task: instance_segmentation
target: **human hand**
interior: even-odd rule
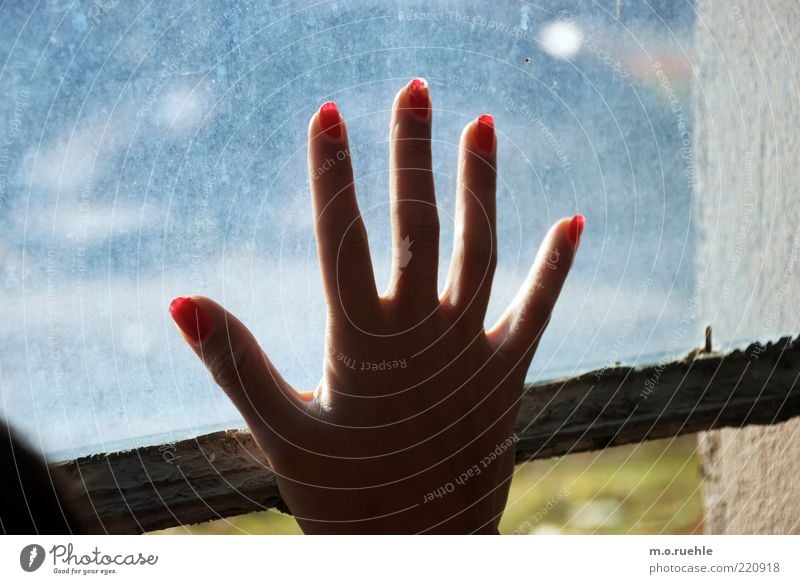
[[[306,533],[496,533],[506,501],[514,463],[513,431],[526,373],[570,267],[585,221],[580,215],[558,221],[547,234],[523,288],[493,329],[483,330],[496,259],[495,198],[496,141],[492,117],[484,115],[467,125],[461,135],[454,249],[444,293],[437,291],[439,225],[431,166],[431,103],[427,84],[417,79],[401,90],[395,99],[391,127],[391,204],[394,253],[391,282],[387,292],[379,296],[374,280],[366,231],[357,205],[345,124],[334,103],[325,103],[309,123],[308,154],[318,251],[327,303],[326,354],[322,379],[315,391],[299,393],[283,379],[245,326],[212,300],[203,297],[175,298],[169,309],[186,339],[242,415],[276,475],[283,498]]]

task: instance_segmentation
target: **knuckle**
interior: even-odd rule
[[[496,245],[491,241],[484,241],[476,240],[465,246],[465,263],[481,272],[494,272],[497,262]]]
[[[471,191],[477,195],[479,199],[484,199],[489,194],[493,195],[496,190],[496,175],[493,169],[489,168],[482,168],[473,174],[469,187]]]
[[[413,169],[421,168],[427,161],[427,166],[430,166],[430,161],[432,157],[431,144],[430,139],[424,138],[409,138],[403,138],[401,142],[405,159],[410,163],[407,165]]]
[[[431,245],[439,246],[440,226],[438,217],[436,213],[426,211],[417,213],[409,220],[410,234],[410,239],[417,243],[417,247]]]
[[[362,224],[353,225],[342,234],[339,238],[337,254],[340,259],[349,260],[359,257],[364,254],[367,241],[366,232]]]
[[[253,345],[246,343],[240,343],[226,342],[224,346],[217,347],[209,361],[209,369],[214,380],[227,394],[234,395],[244,392],[251,383],[258,371],[260,357]]]
[[[321,175],[331,179],[337,183],[340,187],[352,185],[353,179],[352,174],[351,157],[348,149],[345,147],[330,153],[320,166],[325,173]]]
[[[348,246],[363,245],[367,240],[366,230],[362,221],[359,217],[351,223],[341,237],[343,247],[344,246]]]

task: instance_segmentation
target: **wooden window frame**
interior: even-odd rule
[[[705,347],[691,352],[684,359],[637,368],[616,366],[526,387],[515,429],[517,463],[726,427],[740,427],[751,424],[776,424],[800,415],[800,389],[796,388],[800,370],[800,338],[785,337],[765,345],[758,343],[723,354],[711,351],[709,330]],[[52,466],[53,474],[79,486],[79,507],[88,510],[82,518],[94,533],[131,534],[205,521],[274,508],[288,513],[277,487],[276,479],[248,432],[232,430],[207,434],[179,442],[112,453],[87,456]]]

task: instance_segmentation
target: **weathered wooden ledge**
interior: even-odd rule
[[[696,351],[687,359],[640,368],[615,367],[530,386],[525,394],[516,426],[518,462],[537,459],[725,427],[739,427],[751,424],[774,424],[800,415],[800,389],[796,388],[800,370],[800,338],[787,338],[765,345],[757,344],[725,354]],[[243,431],[217,432],[168,445],[141,448],[130,451],[89,456],[54,466],[54,472],[84,487],[78,497],[91,511],[85,519],[95,532],[136,533],[231,516],[252,511],[276,508],[286,511],[275,482],[251,436]]]

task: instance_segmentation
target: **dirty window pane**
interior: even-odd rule
[[[6,3],[0,8],[0,77],[5,97],[0,103],[0,251],[2,276],[2,411],[55,458],[188,437],[199,432],[242,424],[240,418],[175,332],[166,309],[171,297],[199,293],[214,297],[249,324],[286,377],[299,388],[316,385],[321,371],[324,309],[313,238],[304,145],[307,118],[324,100],[335,99],[349,122],[361,206],[364,210],[380,285],[387,282],[390,257],[387,196],[388,112],[393,94],[414,75],[428,78],[435,104],[435,170],[442,225],[442,273],[451,250],[457,141],[463,124],[484,111],[494,114],[500,139],[499,264],[489,319],[492,323],[520,286],[547,226],[559,217],[582,211],[589,222],[576,264],[530,374],[531,379],[578,372],[619,361],[635,363],[679,354],[700,342],[702,325],[694,315],[690,202],[693,182],[690,105],[692,4],[667,0],[645,3],[574,1],[497,3],[488,13],[483,2],[216,3],[68,2],[52,0],[36,4]]]

